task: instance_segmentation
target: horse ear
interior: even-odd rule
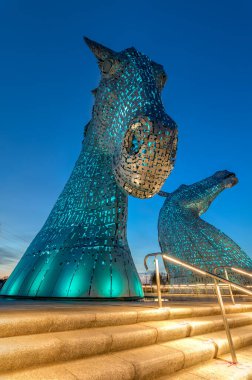
[[[84,37],[84,40],[97,59],[100,61],[103,61],[109,58],[113,57],[114,53],[115,55],[114,51],[94,41],[93,41],[86,37]]]

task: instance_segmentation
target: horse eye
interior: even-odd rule
[[[160,76],[160,82],[161,90],[163,88],[167,80],[167,78],[166,74],[162,73]]]
[[[138,153],[139,149],[139,142],[136,136],[133,134],[131,138],[131,142],[130,140],[129,145],[128,149],[127,149],[129,154],[134,154]]]

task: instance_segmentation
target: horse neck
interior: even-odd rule
[[[112,158],[101,151],[97,145],[92,143],[89,139],[85,139],[82,148],[81,152],[70,177],[57,201],[48,218],[44,227],[68,229],[81,228],[89,241],[98,236],[100,238],[118,240],[125,240],[126,236],[127,206],[127,198],[117,185],[112,170]]]
[[[186,209],[185,208],[180,206],[177,202],[172,202],[166,203],[166,201],[160,211],[160,213],[159,220],[160,218],[164,219],[163,218],[168,220],[174,222],[179,219],[184,219],[191,215],[191,211]]]

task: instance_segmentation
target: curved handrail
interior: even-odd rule
[[[213,278],[213,279],[227,284],[247,294],[252,296],[252,291],[250,291],[246,288],[222,277],[207,271],[201,269],[195,266],[191,265],[184,261],[183,261],[165,253],[157,252],[158,253],[153,253],[146,255],[144,259],[144,263],[146,270],[148,270],[147,261],[148,258],[152,256],[156,256],[160,255],[161,256],[165,259],[175,264],[181,265],[182,266],[197,273]]]
[[[216,273],[218,269],[228,269],[240,274],[244,275],[245,276],[252,277],[252,272],[246,271],[245,270],[241,268],[237,268],[232,266],[218,266],[214,268],[214,273]]]
[[[148,270],[147,259],[152,256],[155,256],[156,275],[158,295],[158,299],[159,307],[162,307],[162,300],[161,296],[160,283],[158,261],[157,256],[162,256],[162,258],[175,264],[180,265],[192,271],[208,277],[213,278],[216,290],[217,297],[221,310],[224,326],[226,333],[229,345],[233,363],[235,364],[237,363],[237,359],[233,342],[226,315],[225,309],[221,293],[219,286],[219,281],[229,285],[231,291],[231,286],[249,295],[252,295],[252,291],[250,291],[242,286],[222,277],[189,264],[168,254],[160,252],[156,253],[151,253],[146,255],[144,259],[144,263],[146,270]]]

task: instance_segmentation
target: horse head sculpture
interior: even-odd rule
[[[32,242],[2,289],[0,294],[8,296],[110,298],[137,298],[143,296],[140,280],[129,250],[126,233],[127,213],[127,194],[140,198],[148,198],[157,193],[173,168],[176,151],[177,137],[177,129],[175,124],[165,112],[161,99],[161,92],[166,80],[166,76],[163,68],[133,48],[117,53],[89,39],[84,39],[98,61],[101,73],[100,85],[94,90],[95,100],[91,119],[85,128],[82,149],[71,175],[44,225]]]
[[[252,269],[252,261],[246,254],[233,240],[216,228],[200,218],[201,215],[206,212],[213,201],[224,189],[233,187],[239,182],[234,173],[225,170],[216,172],[215,174],[203,180],[191,185],[182,185],[172,193],[160,192],[160,195],[166,198],[159,215],[158,227],[159,241],[162,252],[168,252],[182,260],[208,271],[213,272],[213,269],[218,266],[234,266]],[[168,264],[164,262],[166,269],[170,271],[171,283],[176,284],[186,284],[205,281],[202,277],[180,267]],[[238,275],[233,275],[232,279],[237,282],[245,281]],[[207,277],[206,281],[210,281]]]
[[[113,173],[119,186],[124,189],[126,193],[139,198],[148,198],[157,193],[172,170],[176,153],[177,135],[177,129],[175,124],[165,111],[161,99],[161,92],[166,81],[166,75],[162,66],[152,61],[146,56],[140,53],[133,47],[117,53],[85,37],[85,40],[97,59],[101,72],[101,80],[98,88],[94,90],[95,98],[95,104],[93,110],[93,121],[85,133],[92,135],[103,152],[112,156]]]

